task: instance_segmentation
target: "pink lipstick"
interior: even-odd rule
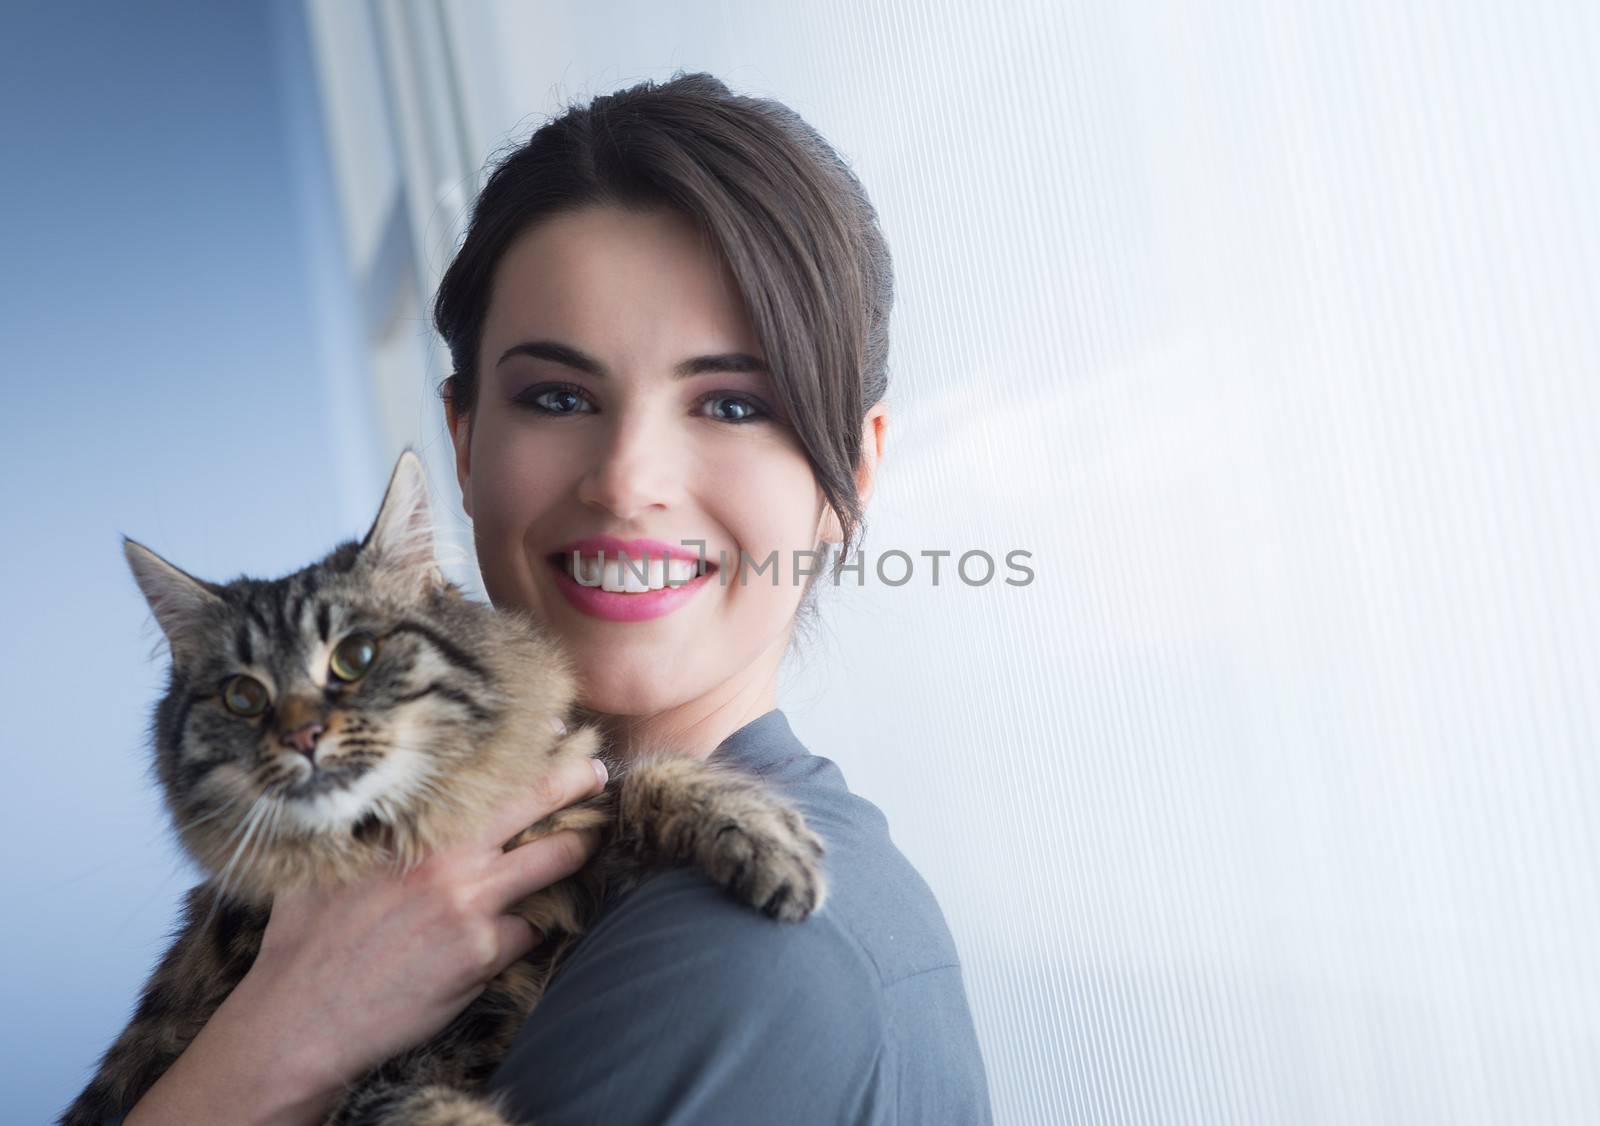
[[[597,562],[602,560],[613,568],[620,560],[622,574],[637,583],[640,574],[652,566],[667,574],[668,560],[699,562],[699,551],[653,539],[622,540],[606,534],[574,540],[548,559],[557,574],[557,584],[570,603],[582,613],[609,621],[642,621],[661,617],[679,608],[697,593],[717,567],[706,559],[703,573],[686,580],[667,579],[664,588],[626,593],[600,589]],[[585,578],[594,577],[594,585],[578,581],[568,569],[575,552],[580,558]]]

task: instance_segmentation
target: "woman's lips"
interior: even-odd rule
[[[661,617],[678,609],[694,596],[707,581],[716,568],[708,562],[708,572],[678,585],[667,585],[660,589],[639,593],[617,593],[580,583],[568,571],[571,555],[555,555],[547,558],[556,573],[556,582],[562,593],[575,608],[588,615],[609,621],[641,621]]]

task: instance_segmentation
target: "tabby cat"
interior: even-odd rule
[[[105,1054],[96,1075],[59,1121],[66,1126],[97,1125],[131,1108],[169,1067],[254,962],[275,891],[310,884],[336,886],[386,864],[410,865],[470,832],[509,793],[564,757],[603,754],[599,728],[581,722],[573,670],[550,634],[528,615],[472,601],[437,568],[422,464],[409,449],[401,457],[368,535],[284,579],[211,583],[193,578],[130,539],[124,546],[129,563],[171,647],[169,688],[155,709],[155,771],[181,844],[208,877],[188,893],[182,926],[147,983],[131,1022]],[[436,1038],[386,1062],[352,1086],[329,1120],[330,1126],[499,1126],[507,1120],[482,1090],[570,946],[593,919],[604,896],[631,888],[654,865],[697,864],[733,895],[781,921],[801,921],[823,903],[822,847],[797,813],[728,766],[659,752],[612,763],[606,792],[546,818],[505,843],[508,849],[563,828],[600,828],[603,844],[585,870],[525,899],[515,908],[547,939],[507,969]]]

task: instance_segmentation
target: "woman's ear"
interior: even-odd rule
[[[470,458],[471,416],[469,412],[458,410],[454,393],[456,377],[451,376],[443,398],[447,425],[452,440],[458,484],[462,493],[462,504],[467,516],[473,518],[470,484]]]
[[[888,405],[880,399],[868,412],[863,423],[862,450],[861,462],[856,475],[858,497],[863,511],[867,506],[874,489],[877,472],[885,455],[888,424]]]
[[[881,399],[868,412],[863,423],[861,458],[856,471],[856,487],[861,508],[864,512],[874,491],[877,472],[885,454],[888,423],[888,406]],[[825,503],[819,537],[822,543],[841,543],[843,539],[842,527],[831,505]]]

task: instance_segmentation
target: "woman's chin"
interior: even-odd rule
[[[641,669],[636,672],[616,667],[593,669],[580,666],[577,679],[582,686],[581,703],[589,709],[609,715],[639,717],[661,714],[691,698],[677,684],[663,682],[661,670]]]

